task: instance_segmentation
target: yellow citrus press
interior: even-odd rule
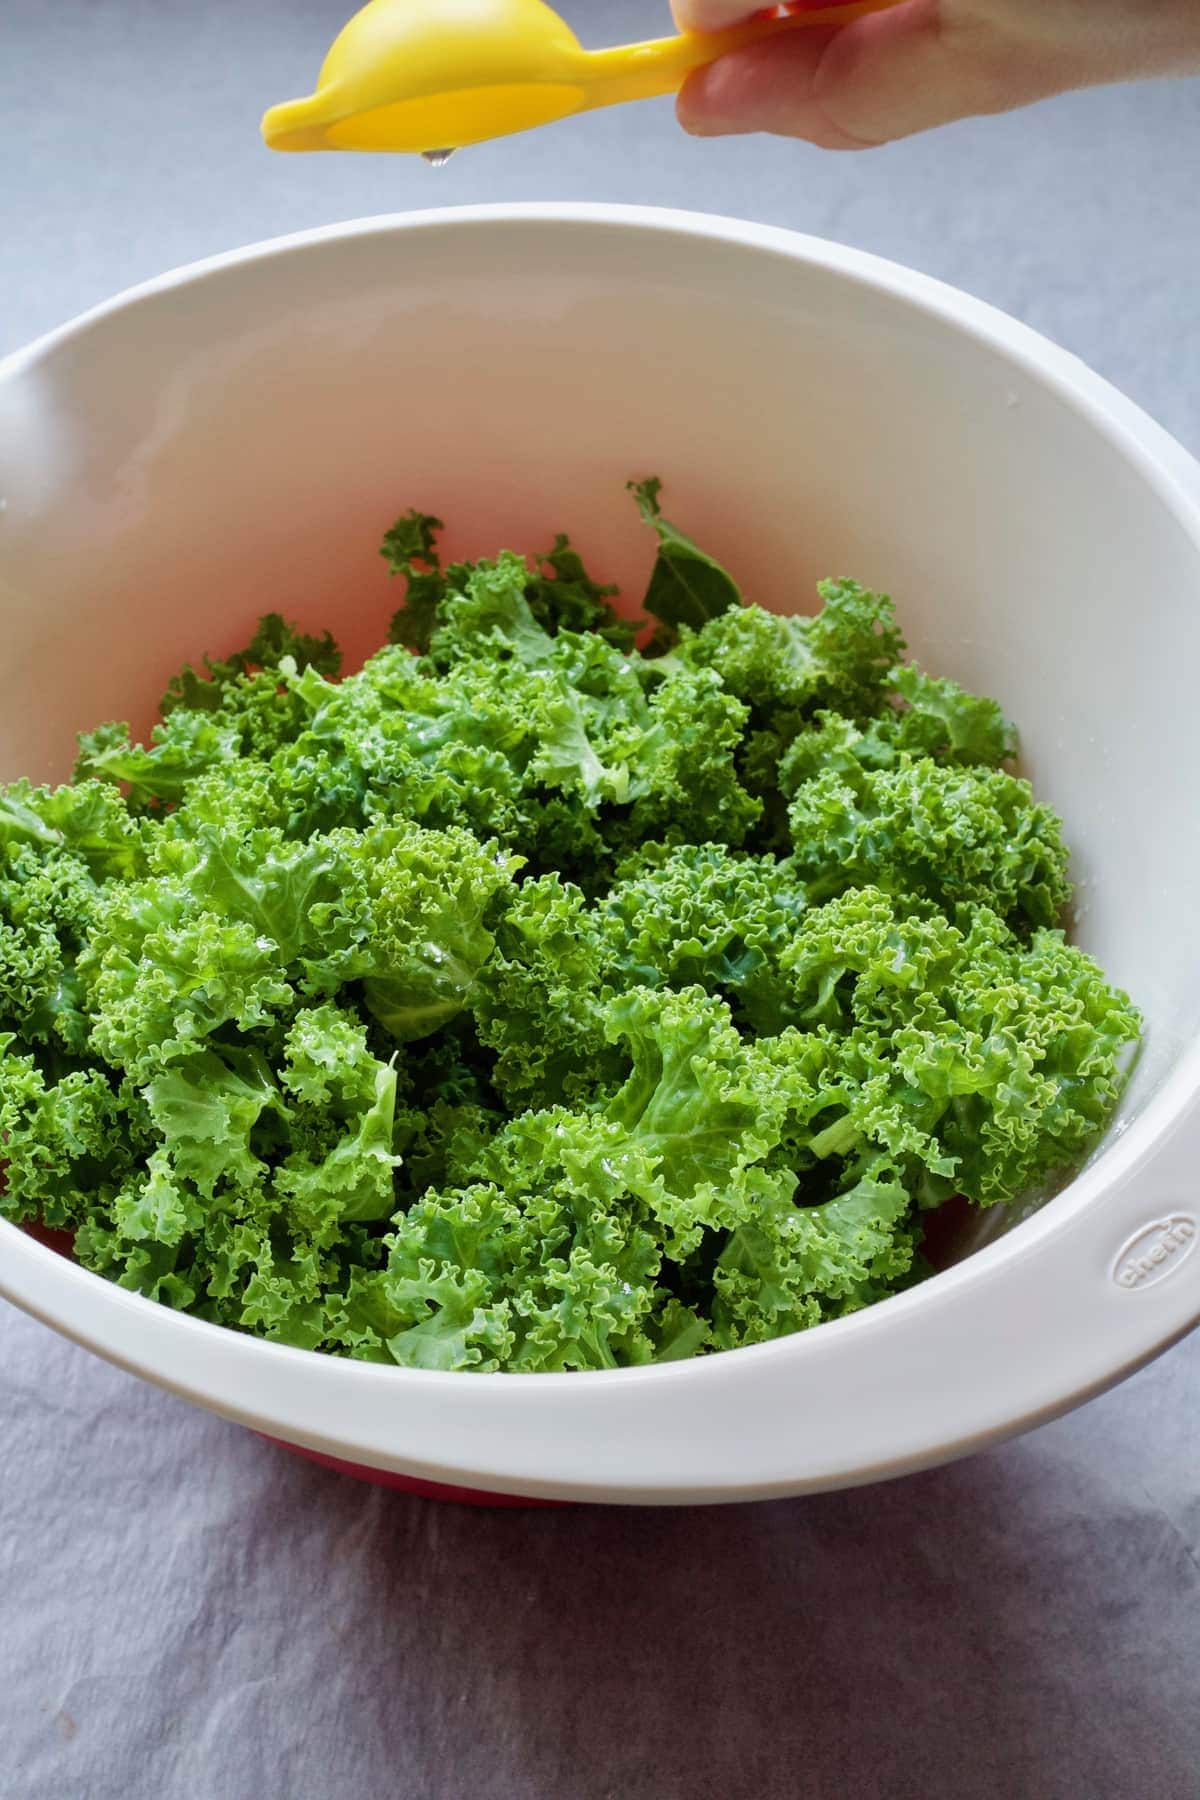
[[[372,0],[347,24],[329,51],[313,95],[270,108],[262,121],[266,145],[277,151],[341,150],[418,153],[438,163],[455,149],[541,126],[580,112],[677,92],[689,73],[732,51],[793,30],[842,25],[863,14],[886,9],[896,0],[844,0],[839,4],[753,20],[715,33],[683,33],[656,41],[587,52],[565,21],[541,0]]]

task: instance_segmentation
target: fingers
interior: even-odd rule
[[[838,4],[840,0],[787,0],[786,4],[773,5],[763,0],[756,6],[752,0],[672,0],[672,10],[679,29],[685,31],[712,31],[743,23],[752,18],[812,10]]]
[[[942,24],[937,0],[908,0],[893,10],[865,16],[840,29],[803,30],[728,56],[690,77],[678,100],[679,121],[693,134],[706,136],[762,131],[805,139],[824,148],[847,149],[873,147],[965,116],[1008,110],[1070,86],[1071,76],[1052,55],[1027,56],[970,21],[950,29]],[[746,10],[720,0],[679,0],[679,11],[715,24]]]
[[[771,10],[766,6],[758,7],[743,0],[672,0],[672,9],[680,30],[704,31],[717,30],[745,20],[757,11]]]

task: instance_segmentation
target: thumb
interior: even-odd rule
[[[679,97],[678,114],[684,128],[701,137],[761,131],[805,139],[826,149],[869,148],[967,116],[1005,111],[1072,86],[1072,74],[1041,46],[1031,57],[970,16],[951,28],[942,18],[938,0],[907,0],[891,10],[865,16],[841,28],[801,30],[732,54],[690,76]]]

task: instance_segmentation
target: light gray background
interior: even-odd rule
[[[472,1513],[354,1486],[155,1392],[0,1308],[0,1795],[5,1800],[786,1800],[1198,1800],[1200,1785],[1200,1337],[1077,1415],[960,1466],[859,1494],[709,1512]],[[162,268],[284,231],[367,213],[479,200],[578,198],[692,206],[794,226],[888,254],[994,301],[1081,354],[1200,451],[1200,83],[1082,95],[868,156],[839,158],[768,140],[699,145],[678,134],[666,103],[610,113],[460,157],[439,175],[407,160],[269,157],[256,142],[262,107],[308,89],[346,0],[0,0],[0,352]],[[651,34],[666,24],[665,0],[576,0],[562,8],[592,44]]]

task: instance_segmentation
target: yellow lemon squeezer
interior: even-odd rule
[[[270,108],[261,127],[267,147],[281,151],[341,150],[418,153],[437,163],[455,149],[544,125],[577,113],[678,91],[688,74],[730,52],[796,29],[836,26],[894,4],[896,0],[854,0],[780,16],[762,17],[722,32],[681,34],[655,41],[597,51],[585,51],[568,25],[542,0],[372,0],[342,30],[328,54],[314,95]]]

